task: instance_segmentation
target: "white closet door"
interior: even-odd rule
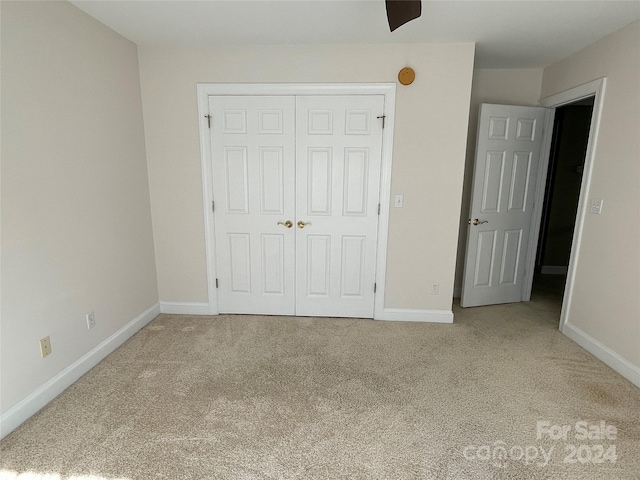
[[[300,96],[296,102],[296,208],[297,212],[296,223],[296,314],[310,316],[373,317],[379,194],[382,138],[382,119],[377,119],[384,113],[384,95],[347,95],[341,96]]]
[[[210,96],[209,100],[215,212],[216,265],[218,281],[218,306],[220,313],[275,314],[295,315],[295,263],[294,242],[296,229],[281,224],[288,221],[295,222],[295,172],[294,168],[295,144],[295,97],[239,96]]]

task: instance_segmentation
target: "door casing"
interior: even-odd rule
[[[550,109],[545,128],[545,141],[543,149],[536,194],[536,202],[534,208],[529,251],[527,257],[526,272],[523,284],[523,301],[530,301],[535,269],[535,259],[541,223],[544,194],[551,150],[551,146],[555,108],[589,97],[594,96],[594,101],[583,174],[574,230],[567,276],[560,317],[559,330],[565,334],[565,326],[568,320],[571,306],[576,270],[579,259],[583,230],[588,208],[589,187],[591,182],[595,153],[606,86],[606,76],[539,100],[542,106]]]
[[[208,112],[208,96],[213,95],[245,95],[249,96],[270,95],[385,95],[385,122],[383,131],[380,190],[380,212],[378,224],[378,236],[376,258],[376,292],[374,306],[374,319],[384,319],[384,305],[390,195],[396,85],[392,83],[377,83],[375,84],[198,84],[197,88],[203,196],[203,205],[205,232],[205,244],[207,269],[208,297],[207,314],[215,315],[219,313],[216,289],[215,240],[215,228],[212,209],[213,195],[213,175],[211,146],[209,141]]]

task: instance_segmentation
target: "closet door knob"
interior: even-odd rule
[[[307,226],[311,225],[311,222],[309,222],[305,223],[305,222],[300,220],[300,221],[297,222],[297,227],[301,229],[306,227]]]

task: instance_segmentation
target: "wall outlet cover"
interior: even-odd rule
[[[40,340],[40,349],[42,358],[44,358],[52,353],[50,339],[50,337],[48,336]]]

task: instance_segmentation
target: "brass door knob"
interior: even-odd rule
[[[311,225],[311,222],[309,222],[305,223],[305,222],[300,220],[300,221],[297,222],[297,227],[301,229],[306,227],[307,226]]]
[[[286,227],[287,228],[291,228],[293,226],[293,222],[290,220],[288,220],[284,222],[277,222],[278,225],[281,225]]]
[[[473,220],[472,224],[476,226],[479,225],[484,224],[489,222],[485,220],[480,220],[476,218],[476,219]]]

